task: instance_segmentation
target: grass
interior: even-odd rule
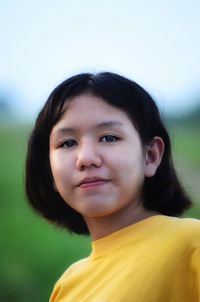
[[[170,129],[172,141],[172,148],[175,162],[178,173],[183,184],[187,191],[190,195],[195,203],[195,207],[188,211],[185,215],[192,217],[200,218],[200,173],[200,145],[199,130],[199,126],[190,125],[184,126],[182,123],[177,125],[173,125]]]
[[[49,225],[34,214],[27,204],[25,199],[23,179],[24,163],[26,145],[29,129],[22,127],[4,127],[0,129],[1,147],[0,154],[1,168],[0,183],[1,209],[0,213],[1,239],[3,243],[1,247],[1,272],[0,289],[2,301],[30,301],[36,301],[40,302],[48,300],[54,284],[56,280],[69,265],[80,258],[87,256],[90,250],[88,238],[76,236],[71,236],[67,233]]]
[[[39,302],[48,301],[51,291],[56,280],[71,263],[79,259],[88,255],[90,251],[90,241],[88,237],[73,236],[48,224],[33,213],[27,204],[24,192],[24,170],[26,147],[27,139],[30,131],[30,127],[15,125],[13,126],[2,126],[0,130],[1,149],[0,150],[0,163],[1,167],[0,182],[1,209],[0,214],[0,225],[1,239],[3,243],[1,246],[1,270],[0,289],[2,301]],[[198,130],[178,129],[173,128],[171,131],[174,138],[173,150],[176,156],[191,164],[191,170],[200,164],[199,148],[200,144],[198,137]],[[188,216],[200,218],[200,204],[198,199],[193,209],[185,214]]]
[[[193,165],[197,166],[200,170],[200,142],[199,127],[190,126],[186,127],[182,126],[174,126],[171,130],[172,143],[174,151],[178,156],[180,156]]]

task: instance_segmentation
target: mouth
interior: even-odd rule
[[[101,186],[107,183],[110,180],[99,178],[94,177],[92,178],[86,178],[82,181],[80,182],[78,186],[81,188],[92,188],[96,187]]]

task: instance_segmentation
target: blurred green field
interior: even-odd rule
[[[0,165],[1,169],[0,178],[0,194],[1,202],[0,221],[1,243],[1,278],[0,283],[1,301],[40,302],[48,301],[53,286],[56,280],[71,263],[79,259],[88,255],[90,251],[90,241],[88,237],[73,236],[50,225],[35,215],[26,203],[24,192],[24,162],[26,150],[27,138],[31,127],[15,125],[7,127],[2,125],[0,131],[0,139],[1,143],[0,154]],[[178,169],[185,185],[189,190],[195,202],[195,207],[186,213],[186,216],[200,218],[200,200],[198,200],[200,186],[198,185],[200,177],[200,140],[197,128],[172,127],[171,130],[173,145],[173,150]]]

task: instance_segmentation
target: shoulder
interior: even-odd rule
[[[181,231],[179,232],[183,231],[187,233],[200,233],[200,220],[193,218],[184,218],[176,217],[164,216],[164,220],[168,226],[172,228],[177,228],[174,230]]]
[[[158,239],[160,248],[159,247],[158,252],[160,251],[164,254],[166,250],[170,258],[170,260],[177,261],[182,264],[189,265],[194,268],[194,270],[200,269],[200,220],[191,218],[181,218],[166,216],[160,217],[159,223],[156,227],[156,231],[154,235],[154,238]]]
[[[187,233],[185,234],[199,234],[200,236],[200,220],[192,218],[172,218],[177,227],[179,231],[183,231]]]
[[[75,271],[79,270],[81,266],[85,266],[84,265],[87,261],[88,258],[84,258],[84,259],[79,260],[76,262],[70,265],[64,272],[57,281],[56,284],[57,285],[61,283],[67,278],[72,275]]]
[[[200,231],[200,220],[198,219],[192,218],[176,217],[170,216],[166,216],[162,215],[161,217],[162,217],[161,221],[167,225],[172,227],[175,226],[179,229],[187,229],[191,230]]]
[[[84,262],[88,262],[85,260],[88,258],[86,258],[78,261],[69,266],[69,267],[60,277],[55,284],[49,302],[57,301],[57,296],[58,296],[63,284],[67,278],[70,278],[73,273],[79,269]]]
[[[200,220],[189,218],[182,218],[180,222],[181,227],[183,230],[186,238],[188,238],[188,240],[192,240],[192,241],[200,250]]]
[[[200,220],[192,218],[184,218],[170,217],[166,217],[166,227],[173,236],[175,239],[175,236],[180,243],[181,239],[183,241],[187,244],[187,243],[191,245],[191,244],[200,249]]]

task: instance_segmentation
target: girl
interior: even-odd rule
[[[178,218],[192,204],[179,182],[172,162],[169,136],[162,122],[157,108],[152,98],[144,89],[134,82],[116,74],[106,72],[97,74],[80,74],[66,80],[52,92],[38,117],[29,141],[26,171],[26,187],[28,199],[35,210],[50,221],[77,234],[90,234],[92,239],[92,252],[90,256],[72,265],[57,282],[50,299],[51,302],[127,302],[131,301],[160,302],[177,302],[200,301],[200,222],[194,219]]]

